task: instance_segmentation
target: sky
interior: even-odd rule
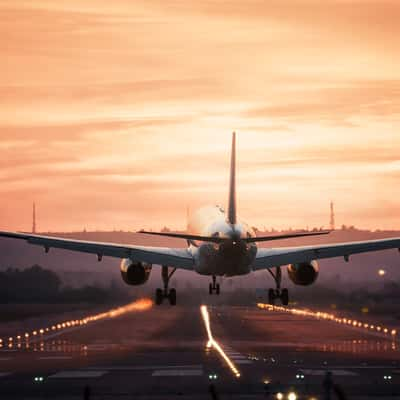
[[[159,229],[165,225],[175,229],[185,229],[188,212],[207,204],[227,204],[230,137],[232,130],[237,131],[238,169],[238,205],[241,218],[255,227],[280,229],[329,226],[329,202],[334,200],[337,226],[343,224],[372,229],[400,229],[400,1],[294,0],[221,0],[209,1],[165,0],[106,1],[0,0],[0,230],[31,230],[32,201],[36,201],[38,231]]]

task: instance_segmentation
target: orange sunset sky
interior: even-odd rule
[[[228,0],[224,1],[90,0],[46,1],[0,0],[0,165],[0,229],[30,230],[32,201],[38,204],[38,230],[129,229],[170,227],[182,230],[186,224],[186,208],[194,209],[205,204],[226,203],[230,138],[232,130],[238,131],[238,205],[242,219],[260,228],[298,228],[328,225],[330,199],[335,201],[337,225],[352,224],[364,228],[400,228],[400,1]]]

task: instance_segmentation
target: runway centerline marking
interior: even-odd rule
[[[301,369],[300,371],[304,374],[306,375],[317,376],[325,376],[327,370],[325,369]],[[339,369],[333,369],[329,371],[331,371],[332,375],[337,376],[350,376],[354,377],[359,375],[358,373],[347,370]]]
[[[170,377],[177,376],[182,377],[186,376],[190,377],[197,376],[202,376],[203,374],[203,370],[197,369],[191,369],[181,370],[183,369],[168,370],[162,369],[164,370],[155,370],[152,374],[153,377]]]
[[[207,348],[214,348],[226,363],[230,369],[238,379],[241,375],[240,372],[232,361],[224,351],[220,345],[213,337],[211,329],[209,313],[206,305],[202,305],[200,308],[201,314],[204,322],[208,337]]]
[[[103,376],[109,372],[107,371],[95,371],[75,370],[69,370],[65,371],[61,371],[48,377],[54,379],[71,379],[90,378],[99,378]]]
[[[203,369],[203,365],[199,364],[191,364],[187,365],[138,365],[132,365],[110,366],[100,366],[88,367],[83,370],[105,370],[113,371],[146,370],[174,370],[183,369],[187,370],[192,369]]]
[[[41,357],[38,357],[38,360],[67,360],[72,359],[72,356],[45,356]]]

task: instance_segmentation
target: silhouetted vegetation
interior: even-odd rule
[[[10,268],[3,272],[0,272],[0,303],[93,303],[100,304],[116,300],[123,295],[112,286],[108,289],[98,287],[89,285],[79,288],[73,288],[66,286],[62,286],[61,280],[55,272],[43,268],[38,265],[25,269]]]

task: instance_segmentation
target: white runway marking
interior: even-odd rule
[[[98,378],[103,376],[109,372],[107,371],[89,371],[75,370],[72,370],[68,371],[62,371],[50,376],[49,377],[49,378],[62,379],[66,379],[85,378]]]
[[[179,369],[171,370],[167,370],[163,369],[165,370],[157,370],[152,373],[152,376],[157,377],[161,377],[163,376],[168,377],[177,376],[181,377],[188,376],[202,376],[203,374],[203,370],[195,369],[187,369],[183,370]]]
[[[236,362],[236,364],[251,364],[252,362],[248,360],[248,357],[230,348],[229,349],[229,350],[224,352],[226,353],[231,360]]]
[[[356,369],[389,369],[393,368],[393,366],[373,365],[367,366],[369,365],[347,365],[345,366],[331,366],[332,370],[339,369],[349,369],[347,368]]]
[[[45,356],[41,357],[38,357],[39,360],[63,360],[72,359],[72,356]]]
[[[11,357],[0,357],[0,361],[8,361],[14,359]]]
[[[120,371],[151,370],[161,370],[194,369],[202,369],[204,365],[198,364],[194,365],[149,365],[135,366],[131,365],[111,366],[88,367],[84,370],[90,370],[94,371],[99,370]]]
[[[0,372],[0,378],[8,376],[12,374],[12,372]]]
[[[105,351],[109,349],[111,348],[109,347],[114,347],[118,345],[107,344],[109,345],[95,344],[91,344],[93,345],[88,345],[86,346],[86,350],[91,351]]]
[[[324,376],[327,372],[327,370],[303,369],[305,370],[301,370],[302,373],[307,376],[307,375],[316,376]],[[331,373],[332,371],[333,376],[356,376],[360,375],[352,371],[336,369],[338,370],[330,370]]]

